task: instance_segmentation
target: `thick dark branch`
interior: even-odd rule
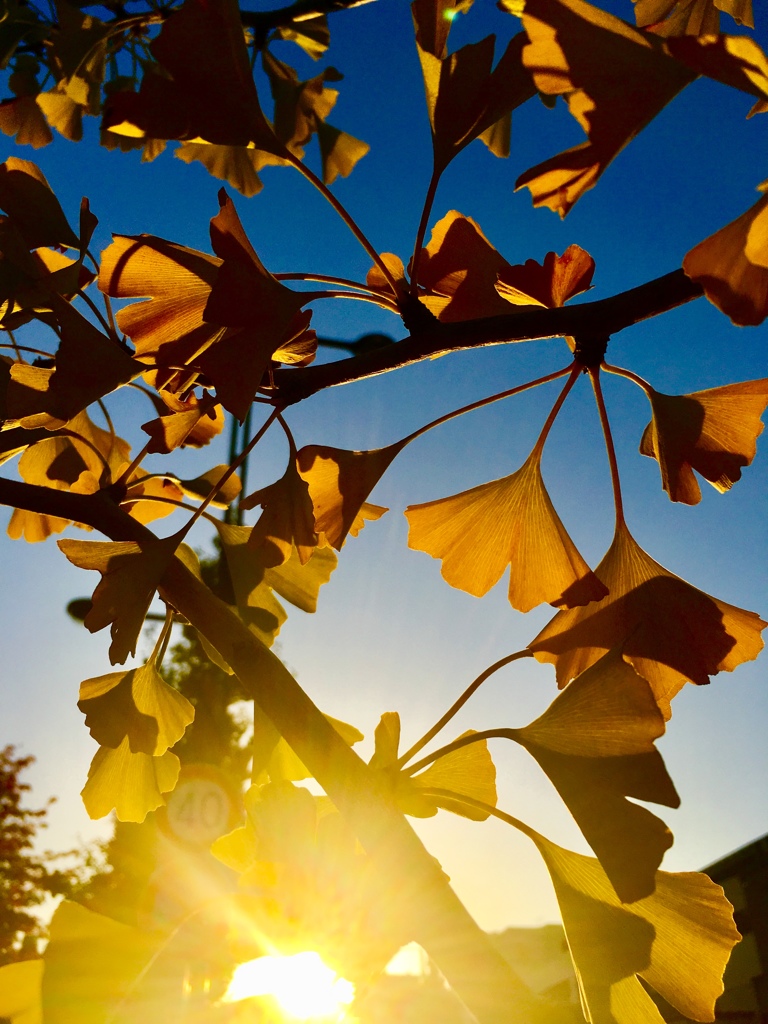
[[[246,692],[255,700],[313,774],[348,821],[377,867],[382,906],[392,908],[403,930],[403,941],[413,938],[425,948],[481,1024],[506,1024],[510,1021],[544,1022],[547,1013],[534,999],[452,891],[445,877],[391,799],[384,775],[371,770],[338,735],[285,667],[201,581],[176,558],[161,581],[160,594],[211,642],[234,669]],[[154,534],[112,502],[106,494],[79,495],[0,478],[0,504],[86,523],[113,540],[154,540]]]
[[[274,382],[281,402],[296,403],[319,391],[397,369],[436,355],[486,346],[572,335],[578,339],[605,338],[646,319],[658,315],[703,295],[701,286],[693,282],[680,269],[632,289],[604,299],[561,308],[522,307],[506,315],[448,323],[437,323],[429,329],[415,333],[390,346],[344,360],[318,366],[274,371]]]

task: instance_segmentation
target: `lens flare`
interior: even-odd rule
[[[222,1001],[234,1002],[254,997],[273,997],[288,1020],[303,1021],[336,1021],[341,1019],[345,1008],[354,1000],[354,987],[352,983],[340,977],[326,965],[317,952],[303,952],[290,956],[264,956],[239,965],[235,971]]]

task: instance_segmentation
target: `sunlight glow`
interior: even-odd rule
[[[266,956],[238,965],[222,1002],[234,1002],[257,996],[270,996],[276,1000],[287,1020],[303,1021],[338,1021],[354,997],[354,986],[327,966],[316,952],[304,952],[289,956]]]

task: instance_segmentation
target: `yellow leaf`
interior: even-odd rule
[[[437,759],[424,771],[409,780],[415,788],[425,790],[424,797],[439,807],[473,820],[481,821],[487,819],[489,813],[464,803],[459,799],[452,799],[452,794],[467,796],[495,807],[497,797],[495,784],[496,770],[488,750],[487,741],[483,740],[468,744]],[[473,735],[475,731],[470,730],[462,734],[460,738]]]
[[[568,944],[576,971],[586,1016],[594,1024],[661,1024],[662,1017],[639,981],[640,977],[686,1017],[701,1021],[714,1021],[714,1002],[723,991],[722,976],[732,948],[741,938],[733,922],[733,909],[720,888],[704,874],[657,872],[655,893],[627,907],[622,906],[599,862],[561,848],[540,835],[530,832],[550,872],[560,907]]]
[[[295,454],[293,452],[285,473],[281,479],[241,500],[240,509],[247,510],[261,504],[263,512],[250,533],[248,544],[259,556],[262,566],[277,566],[285,562],[295,547],[301,564],[306,564],[319,541],[315,532],[313,506],[306,481],[300,476],[297,468]]]
[[[185,493],[199,500],[204,499],[223,477],[229,466],[221,463],[192,480],[179,480],[179,485]],[[214,507],[225,508],[235,500],[242,490],[242,485],[238,473],[232,473],[218,491],[210,502]]]
[[[183,500],[184,494],[176,481],[165,477],[142,476],[140,469],[135,475],[134,481],[127,489],[125,498],[120,504],[132,517],[145,524],[172,514],[177,508],[175,503]],[[151,500],[153,498],[168,499],[163,501]]]
[[[702,286],[708,299],[738,325],[749,326],[761,324],[768,313],[768,195],[765,195],[749,210],[689,251],[683,260],[683,268],[688,277]]]
[[[664,720],[649,685],[622,659],[620,649],[610,652],[574,680],[538,719],[522,729],[509,730],[509,736],[526,747],[552,782],[572,814],[623,902],[632,902],[653,893],[656,872],[664,854],[672,843],[672,835],[663,821],[631,800],[645,800],[677,808],[680,800],[653,741],[664,733]]]
[[[45,1024],[103,1024],[108,1020],[151,1020],[159,1012],[170,1012],[177,1002],[183,968],[180,964],[170,965],[166,956],[158,963],[155,958],[166,938],[163,932],[134,928],[88,910],[77,904],[65,900],[57,909],[51,921],[49,943],[44,954],[43,1001]]]
[[[640,453],[658,459],[663,487],[672,500],[694,505],[701,500],[701,491],[692,470],[697,471],[719,491],[726,492],[741,476],[741,469],[751,463],[756,453],[756,439],[764,428],[760,418],[768,403],[768,379],[733,384],[680,396],[669,396],[653,391],[650,396],[653,413],[652,422],[645,428],[640,447]]]
[[[142,425],[142,428],[152,439],[148,452],[166,454],[179,447],[202,447],[208,444],[223,431],[225,417],[220,405],[210,405],[210,401],[200,401],[194,394],[187,396],[183,402],[168,392],[161,392],[162,400],[168,407],[170,412]]]
[[[150,811],[155,810],[165,802],[163,794],[173,790],[177,782],[180,766],[179,758],[169,750],[157,757],[144,753],[131,753],[127,735],[117,749],[101,746],[94,757],[88,772],[88,778],[81,794],[83,802],[90,817],[94,819],[104,817],[114,809],[119,821],[142,822]]]
[[[266,769],[268,775],[272,782],[287,781],[300,781],[312,777],[312,773],[308,770],[283,737],[281,737],[274,748]],[[346,743],[351,746],[363,740],[363,734],[353,726],[327,715],[323,715]]]
[[[441,573],[449,584],[480,598],[498,582],[507,566],[511,565],[509,599],[514,608],[525,612],[545,601],[559,607],[570,607],[598,600],[606,594],[606,588],[581,557],[554,510],[541,478],[540,455],[533,453],[520,470],[509,476],[444,499],[410,507],[405,512],[410,524],[409,547],[423,551],[442,560]]]
[[[324,535],[328,544],[339,551],[350,531],[354,537],[363,526],[365,519],[378,519],[388,509],[367,504],[366,499],[390,464],[407,443],[402,441],[381,449],[366,451],[351,451],[316,445],[306,446],[299,451],[297,457],[298,472],[307,485],[314,512],[314,524],[317,532]]]
[[[41,958],[3,965],[0,969],[0,1017],[8,1020],[12,1024],[42,1024],[42,1014],[41,991],[44,964]]]
[[[180,692],[167,684],[160,675],[152,662],[127,672],[112,673],[86,680],[81,684],[78,707],[85,716],[85,723],[94,739],[103,746],[117,748],[127,737],[131,752],[159,756],[181,739],[187,727],[195,718],[194,707]]]
[[[516,182],[516,188],[529,187],[535,206],[546,205],[564,217],[583,192],[590,189],[613,159],[696,74],[665,54],[661,40],[631,28],[625,22],[582,0],[526,0],[522,21],[531,42],[523,52],[523,60],[540,92],[549,95],[565,95],[570,111],[588,135],[589,141],[566,151],[525,172]]]
[[[239,827],[215,840],[210,849],[211,854],[224,864],[239,874],[246,872],[255,862],[257,854],[257,835],[249,818],[245,825]]]
[[[356,165],[370,150],[370,145],[324,122],[320,122],[317,126],[317,132],[320,149],[323,171],[323,180],[326,185],[333,184],[339,175],[346,177],[350,174]]]
[[[128,656],[135,654],[137,640],[150,604],[161,579],[172,559],[179,544],[179,537],[175,536],[141,543],[131,542],[93,542],[65,540],[59,542],[59,546],[69,561],[80,568],[97,570],[103,575],[93,594],[92,605],[84,623],[91,633],[111,624],[110,659],[112,663],[124,663]]]
[[[720,670],[730,671],[743,662],[756,658],[763,646],[759,632],[767,625],[755,614],[710,597],[671,573],[644,552],[623,524],[617,528],[611,547],[595,571],[609,590],[607,597],[586,607],[560,611],[529,645],[538,661],[555,663],[559,687],[563,687],[614,647],[622,648],[623,656],[651,686],[660,709],[667,719],[671,714],[670,701],[687,680],[702,685]]]

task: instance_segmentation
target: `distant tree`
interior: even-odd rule
[[[33,850],[38,831],[46,827],[46,818],[52,799],[43,807],[35,810],[23,806],[24,794],[32,788],[19,778],[34,761],[32,756],[16,757],[15,748],[10,745],[0,751],[0,965],[38,956],[37,942],[45,936],[45,927],[34,911],[49,897],[70,895],[78,879],[78,868],[52,868],[52,855],[47,853],[40,855]]]

